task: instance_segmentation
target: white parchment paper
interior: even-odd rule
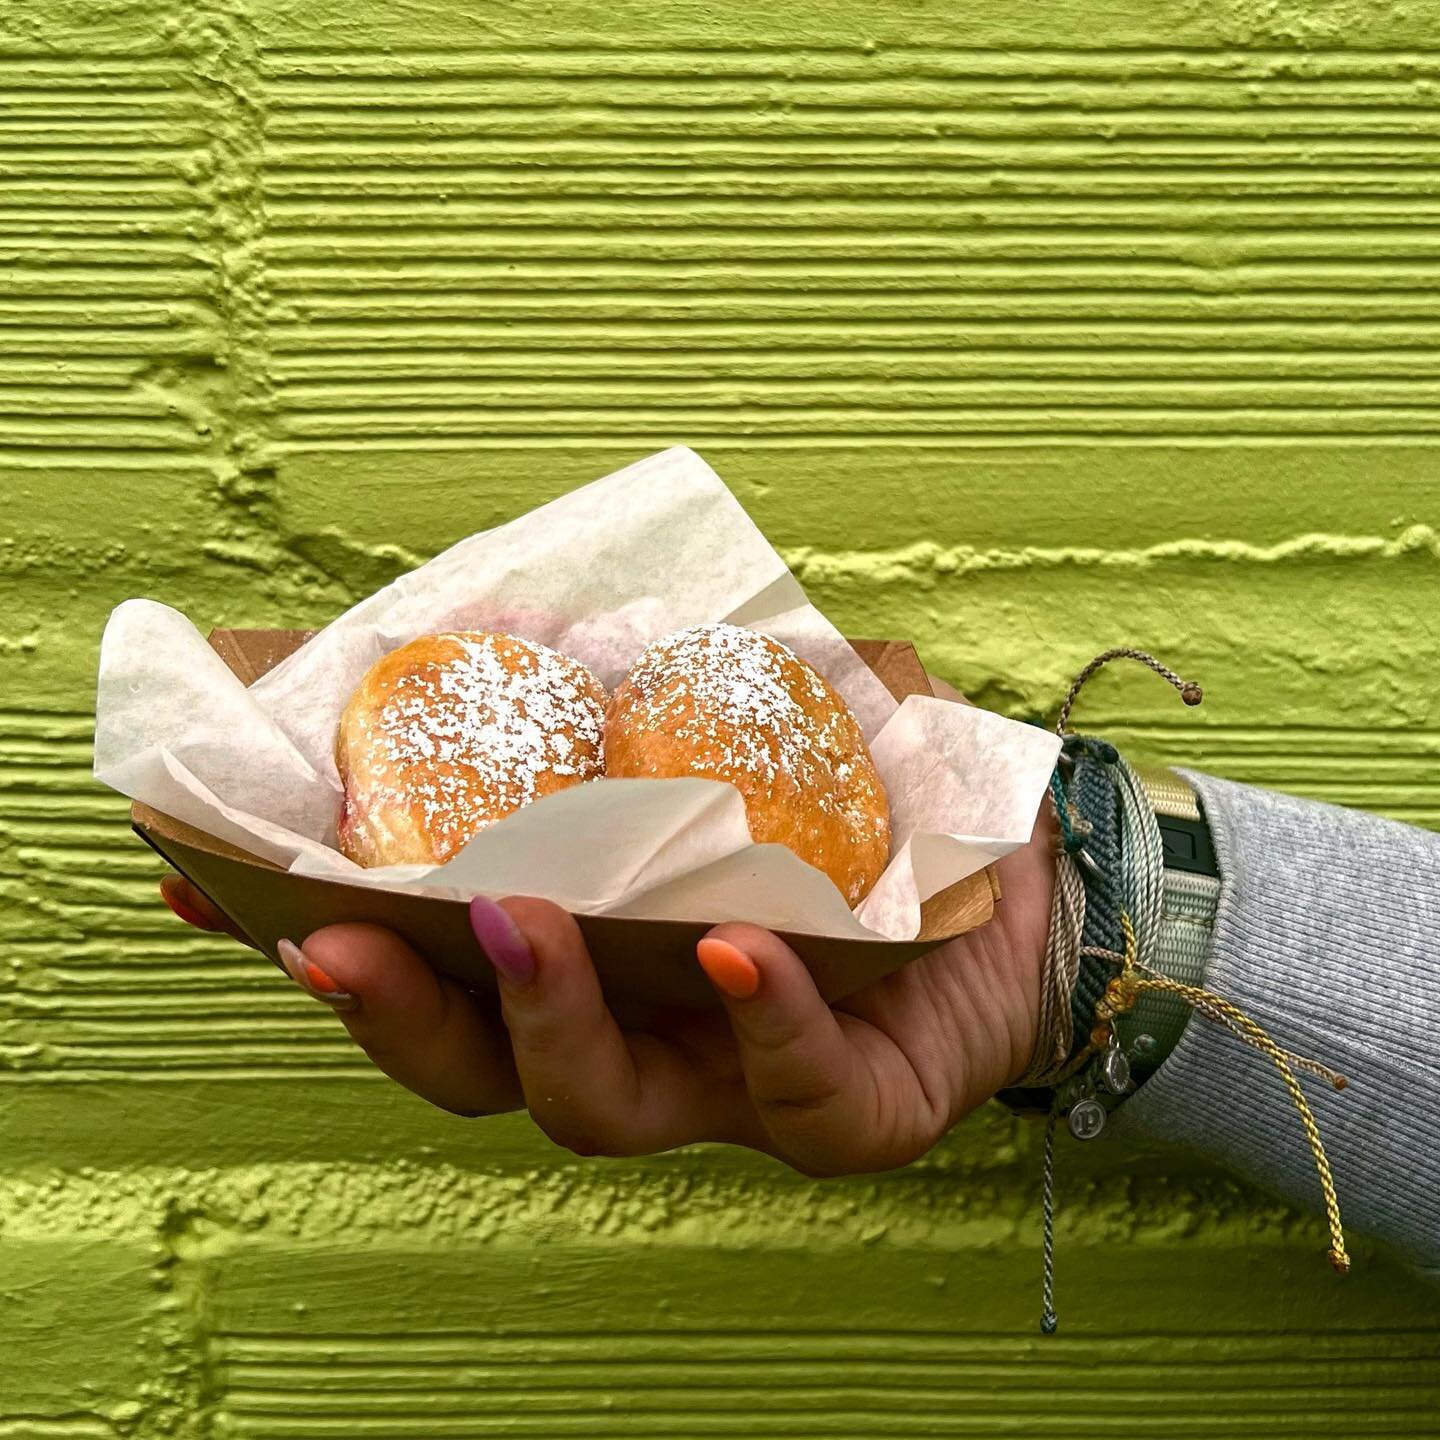
[[[1059,749],[1055,736],[979,709],[918,696],[898,704],[817,609],[714,471],[692,451],[676,448],[654,455],[495,529],[472,536],[348,610],[248,690],[234,677],[191,622],[172,608],[144,599],[128,600],[113,611],[101,642],[94,775],[120,792],[289,869],[353,883],[455,896],[537,893],[579,912],[714,921],[739,918],[778,929],[905,940],[918,934],[922,901],[1025,842]],[[420,635],[451,629],[505,630],[548,645],[586,662],[610,688],[650,640],[681,627],[718,620],[749,626],[782,640],[821,671],[845,698],[861,724],[889,794],[895,847],[885,875],[853,914],[833,882],[782,846],[752,843],[738,791],[708,779],[599,780],[544,798],[482,832],[442,866],[357,867],[333,848],[341,789],[331,753],[340,712],[368,668],[379,656]]]

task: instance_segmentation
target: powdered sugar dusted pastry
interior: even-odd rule
[[[510,635],[485,632],[456,632],[421,637],[385,656],[368,671],[341,716],[335,758],[345,788],[337,839],[342,852],[362,866],[443,862],[479,830],[540,797],[598,776],[602,770],[603,687],[585,666],[546,647]]]
[[[680,630],[649,645],[614,693],[606,718],[605,769],[609,777],[699,776],[729,782],[743,795],[752,836],[759,843],[779,842],[831,877],[852,906],[868,893],[888,862],[890,833],[887,798],[856,719],[826,680],[782,643],[757,632],[725,623]]]

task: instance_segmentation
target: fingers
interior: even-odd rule
[[[538,1126],[558,1144],[580,1155],[626,1155],[651,1153],[717,1135],[726,1125],[723,1100],[678,1048],[659,1036],[625,1035],[606,1005],[594,967],[573,916],[549,901],[513,897],[499,904],[477,897],[471,911],[475,936],[497,969],[501,1005],[525,1102]]]
[[[383,1072],[437,1106],[464,1115],[494,1114],[518,1108],[522,1097],[504,1028],[459,985],[437,974],[423,958],[395,933],[369,924],[339,924],[312,933],[301,947],[282,941],[281,955],[291,979],[336,1010],[352,1037]]]
[[[206,932],[225,933],[247,945],[253,944],[234,924],[225,913],[217,908],[200,890],[179,874],[169,873],[160,880],[161,897],[174,914],[188,925]]]
[[[866,1132],[866,1109],[874,1100],[874,1085],[841,1018],[823,1001],[802,961],[775,935],[751,925],[727,924],[715,928],[697,945],[697,957],[727,1007],[751,1103],[770,1138],[789,1162],[816,1175],[872,1166],[858,1157],[875,1136]]]
[[[636,1108],[639,1090],[635,1066],[623,1036],[603,1000],[597,978],[574,919],[556,905],[533,899],[511,899],[503,906],[481,898],[472,903],[472,922],[477,939],[493,963],[500,981],[501,1007],[525,1101],[535,1122],[558,1144],[584,1155],[612,1148],[621,1127],[616,1121]]]

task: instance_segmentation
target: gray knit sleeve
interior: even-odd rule
[[[1347,1076],[1349,1086],[1338,1094],[1321,1080],[1301,1077],[1329,1154],[1345,1223],[1391,1244],[1409,1263],[1440,1275],[1440,835],[1361,813],[1182,771],[1199,792],[1216,849],[1222,884],[1204,984],[1242,1007],[1283,1046],[1318,1059]],[[1116,1114],[1122,1132],[1131,1126],[1185,1146],[1298,1203],[1316,1209],[1322,1204],[1315,1168],[1295,1111],[1272,1064],[1218,1027],[1196,1016],[1168,1060]]]

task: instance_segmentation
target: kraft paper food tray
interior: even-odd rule
[[[276,946],[281,937],[299,940],[320,927],[337,922],[371,922],[396,930],[445,973],[476,990],[494,990],[493,971],[473,940],[465,902],[352,885],[294,874],[137,802],[130,812],[135,832],[232,919],[259,949],[278,964]],[[712,1006],[719,1003],[693,958],[695,944],[718,919],[690,922],[595,915],[576,916],[608,998],[644,1006]],[[780,932],[812,972],[822,994],[832,1001],[871,983],[947,940],[989,921],[1000,890],[992,866],[932,896],[922,907],[920,935],[912,941],[864,940]],[[253,683],[314,633],[300,630],[217,629],[208,636],[210,644],[246,685]],[[896,641],[851,641],[854,648],[897,699],[933,692],[913,645]]]

